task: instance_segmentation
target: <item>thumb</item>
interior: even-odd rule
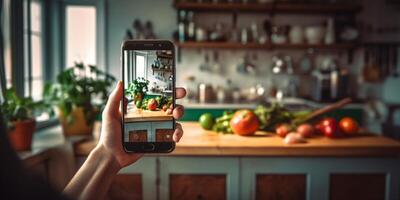
[[[110,116],[118,114],[120,105],[120,101],[122,100],[123,92],[122,82],[120,81],[119,80],[115,88],[111,93],[109,96],[107,103],[103,112],[103,114]]]

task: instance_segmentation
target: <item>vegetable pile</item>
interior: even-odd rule
[[[359,132],[359,127],[357,123],[354,119],[347,117],[341,119],[339,123],[334,118],[325,118],[315,124],[308,123],[313,112],[309,110],[299,111],[291,111],[279,104],[274,103],[270,106],[259,105],[255,110],[242,109],[235,112],[229,111],[225,111],[222,116],[215,118],[209,113],[203,114],[199,119],[200,124],[203,129],[212,130],[219,133],[228,134],[232,133],[243,136],[247,136],[254,135],[257,130],[273,132],[284,139],[284,143],[289,144],[302,143],[306,142],[306,138],[310,138],[316,135],[323,135],[330,138],[334,138],[354,135]]]

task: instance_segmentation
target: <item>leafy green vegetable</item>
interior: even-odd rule
[[[223,115],[221,117],[217,118],[216,119],[214,124],[212,128],[212,130],[216,132],[220,132],[226,134],[228,134],[233,133],[233,132],[230,126],[230,120],[233,118],[234,112],[230,111],[224,111]]]

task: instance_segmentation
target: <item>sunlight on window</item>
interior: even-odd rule
[[[44,88],[43,81],[43,65],[42,50],[43,52],[42,43],[42,10],[40,2],[36,1],[31,1],[31,13],[30,20],[31,26],[29,32],[30,36],[31,48],[30,54],[31,64],[31,73],[27,76],[28,78],[27,83],[29,83],[29,75],[31,78],[30,87],[31,91],[27,90],[28,94],[26,95],[31,95],[34,100],[41,100],[42,98],[43,86]],[[29,89],[29,84],[27,89]]]
[[[143,77],[141,78],[146,78],[146,72],[145,61],[145,57],[141,55],[136,55],[136,78]]]
[[[92,65],[96,65],[96,8],[93,6],[77,6],[67,6],[66,11],[66,45],[67,49],[66,62],[66,67],[70,67],[74,65],[75,62],[81,62]]]

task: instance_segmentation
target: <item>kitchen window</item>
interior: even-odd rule
[[[96,7],[87,5],[67,5],[65,11],[66,15],[66,58],[65,67],[72,67],[75,62],[82,62],[86,65],[97,65],[96,58]]]
[[[42,17],[43,9],[42,2],[37,0],[25,0],[25,12],[26,18],[24,25],[24,39],[26,47],[25,48],[26,52],[25,53],[26,58],[25,69],[24,68],[25,73],[24,77],[25,83],[25,95],[30,96],[35,100],[41,100],[43,91],[44,83],[43,70],[44,72],[43,35],[43,15]]]

